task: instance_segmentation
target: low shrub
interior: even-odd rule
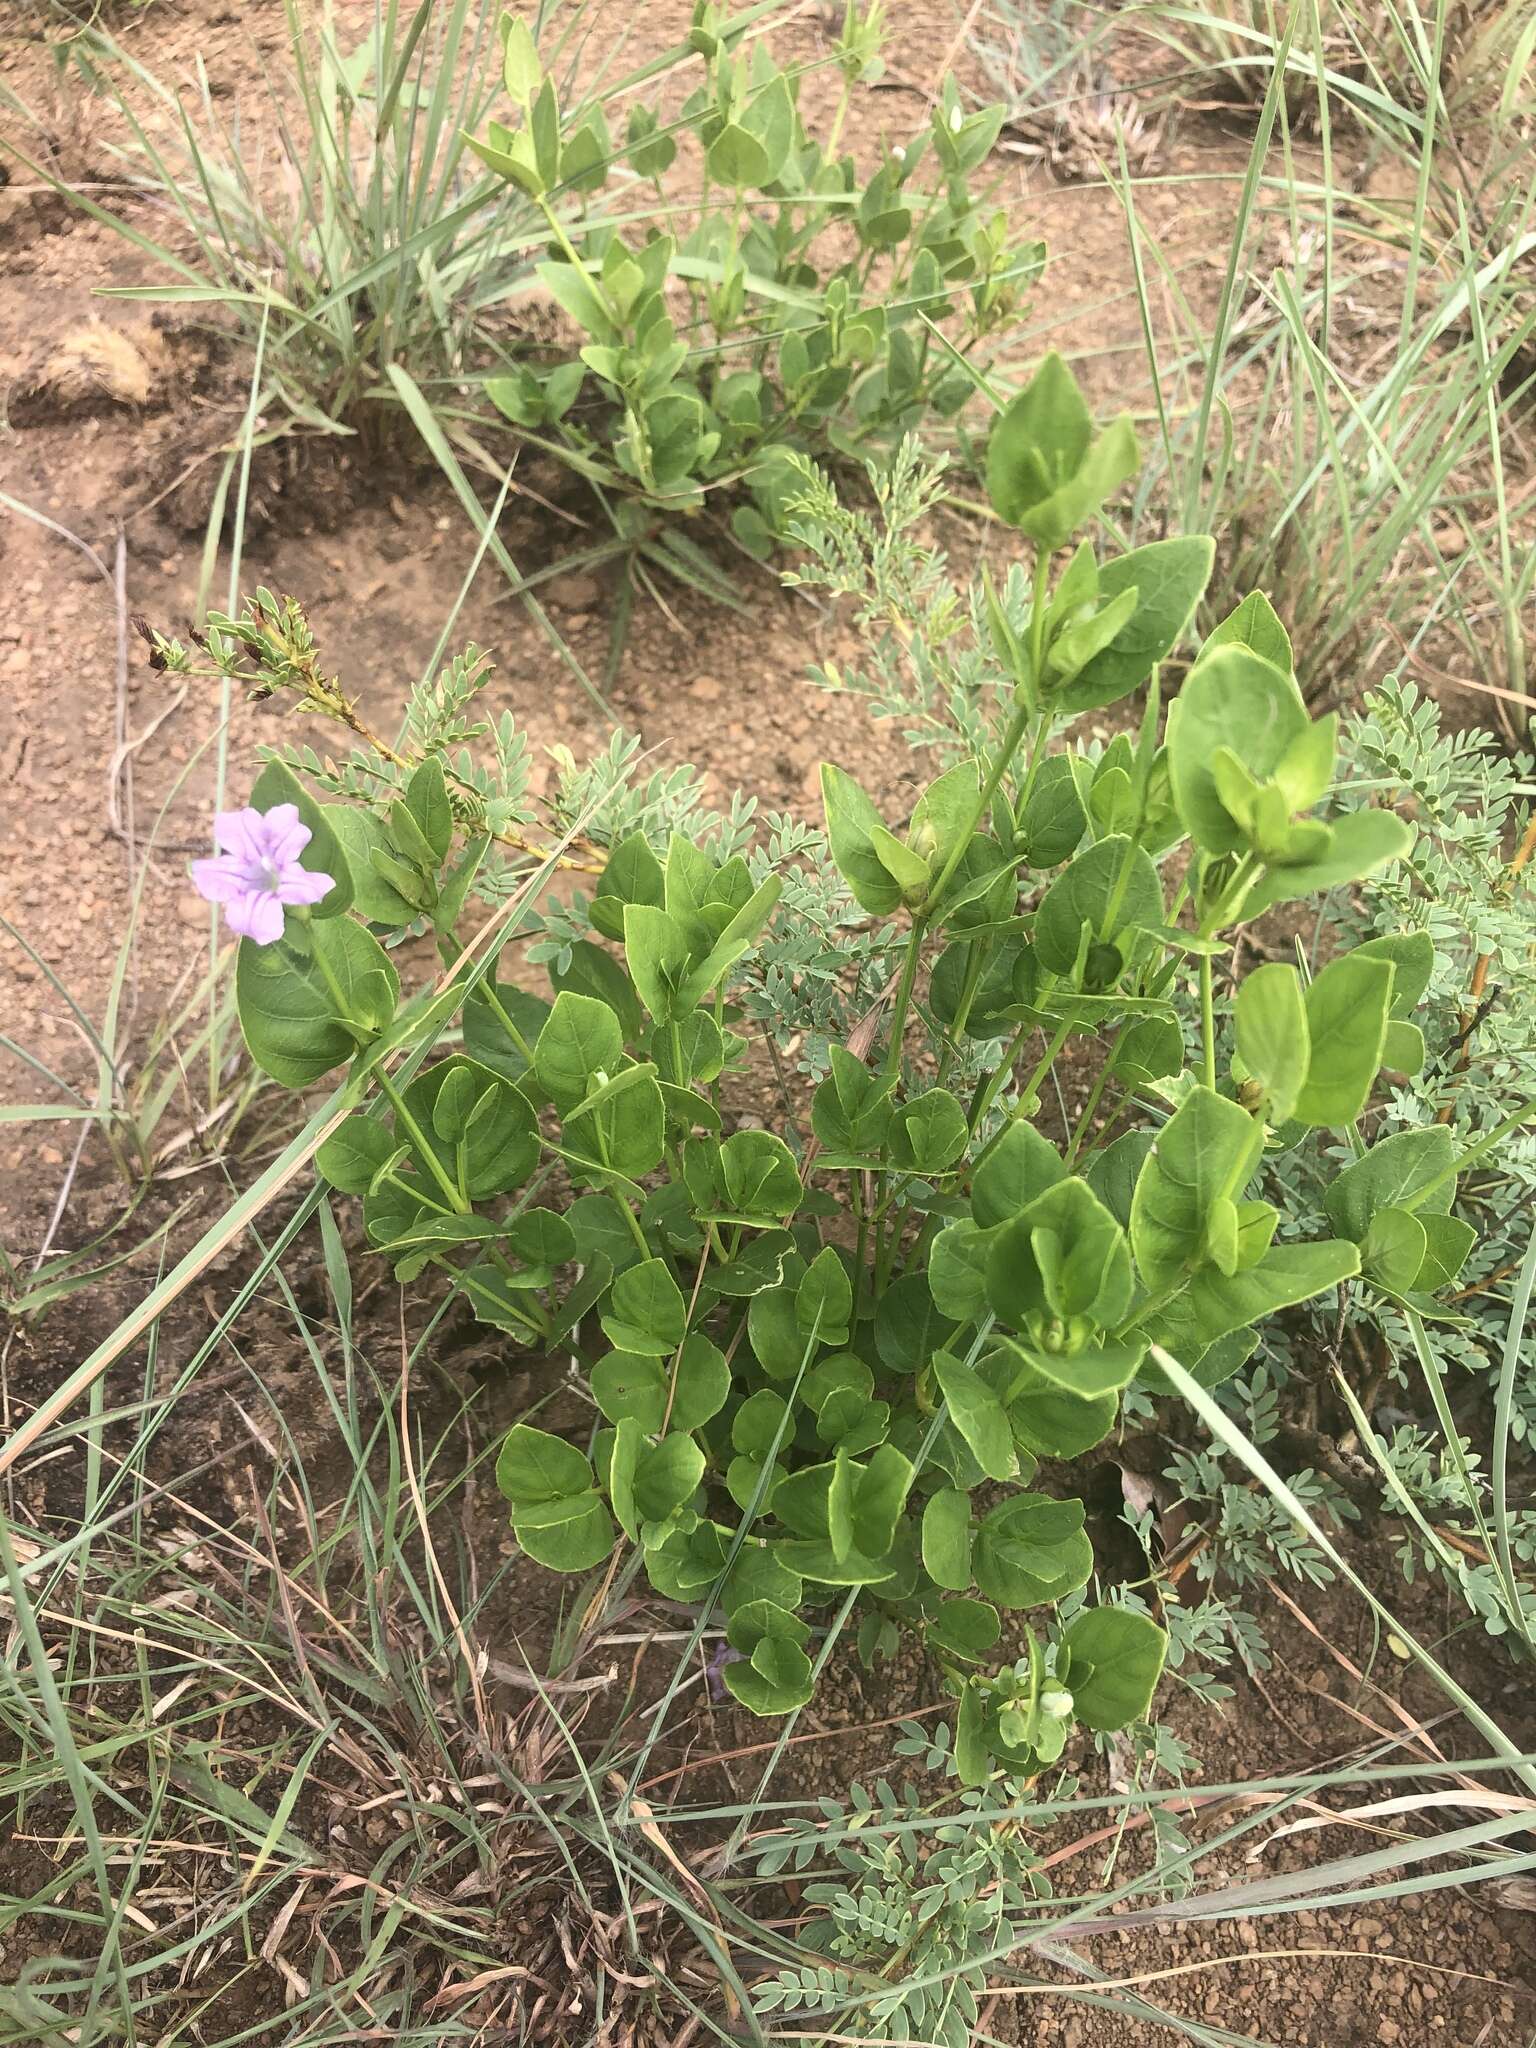
[[[304,754],[268,761],[203,885],[237,907],[239,1015],[254,1062],[293,1089],[346,1065],[375,1098],[332,1130],[317,1159],[330,1186],[362,1200],[366,1235],[406,1285],[443,1266],[480,1315],[528,1352],[574,1360],[588,1425],[511,1430],[497,1468],[522,1550],[556,1571],[645,1574],[657,1594],[728,1618],[727,1687],[760,1714],[803,1705],[845,1618],[870,1658],[915,1630],[940,1660],[959,1699],[954,1753],[966,1783],[1050,1761],[1076,1725],[1111,1731],[1148,1713],[1165,1634],[1138,1601],[1084,1598],[1095,1569],[1082,1506],[1055,1476],[1113,1431],[1126,1391],[1216,1386],[1238,1370],[1273,1317],[1350,1282],[1424,1305],[1453,1282],[1472,1239],[1448,1225],[1462,1154],[1443,1127],[1368,1147],[1359,1127],[1385,1069],[1412,1070],[1423,1048],[1407,1016],[1425,984],[1427,938],[1385,933],[1306,974],[1269,962],[1234,980],[1231,1042],[1220,1031],[1215,989],[1254,918],[1401,862],[1414,834],[1393,810],[1323,811],[1334,779],[1337,720],[1306,711],[1279,620],[1257,595],[1206,639],[1165,719],[1158,670],[1180,643],[1212,564],[1209,541],[1172,539],[1101,560],[1078,535],[1138,461],[1128,419],[1097,430],[1065,365],[1052,356],[993,427],[986,472],[995,510],[1033,543],[1034,565],[978,599],[1000,736],[944,769],[897,830],[844,770],[824,767],[825,843],[775,827],[765,848],[732,828],[667,830],[689,791],[639,808],[610,772],[570,776],[559,802],[603,853],[591,896],[517,926],[549,966],[552,1001],[497,976],[495,919],[472,958],[454,932],[470,891],[504,900],[539,830],[522,796],[520,736],[475,722],[473,656],[414,699],[400,746],[378,743],[319,668],[296,609],[266,595],[209,633],[213,669],[341,718],[364,743],[340,766]],[[797,1007],[771,962],[795,867],[806,892],[876,928],[863,1022],[816,1047],[808,1132],[741,1123],[751,1019],[787,1022]],[[1329,1191],[1321,1235],[1254,1191],[1267,1157],[1316,1132],[1342,1132],[1357,1157]],[[1048,1137],[1041,1093],[1072,1040],[1103,1046],[1087,1112],[1064,1140]],[[385,938],[432,931],[448,974],[405,1000]],[[1072,728],[1146,688],[1136,730],[1093,748]],[[463,1047],[427,1066],[425,1051],[456,1018]],[[1005,1640],[1001,1610],[1035,1612],[1038,1627]],[[805,973],[835,981],[842,963],[830,943]],[[1199,1018],[1188,1063],[1178,992]],[[185,669],[187,650],[161,641],[156,658]]]

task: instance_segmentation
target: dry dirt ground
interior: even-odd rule
[[[132,339],[149,377],[136,402],[16,406],[0,439],[0,488],[55,523],[50,529],[0,509],[0,912],[55,971],[88,1017],[100,1018],[129,911],[135,853],[113,819],[128,820],[120,768],[131,758],[135,843],[167,805],[147,876],[126,1035],[140,1037],[207,954],[207,914],[187,885],[186,854],[207,841],[217,707],[205,684],[174,691],[117,643],[121,608],[182,632],[193,615],[200,563],[195,465],[236,431],[244,389],[215,351],[98,290],[143,279],[142,260],[121,237],[28,187],[16,168],[0,197],[0,392],[22,388],[36,365],[99,321]],[[1450,1888],[1400,1905],[1098,1943],[1095,1960],[1112,1975],[1185,1970],[1150,1988],[1177,2011],[1294,2048],[1382,2042],[1406,2048],[1513,2048],[1536,2037],[1531,1918]],[[743,615],[678,592],[671,616],[641,603],[613,701],[662,762],[694,761],[720,797],[739,785],[770,806],[810,808],[820,759],[843,759],[896,811],[923,780],[922,762],[853,704],[805,687],[806,666],[848,654],[847,625],[764,575],[742,582]],[[241,576],[303,600],[327,661],[384,723],[426,660],[469,553],[465,525],[434,469],[406,451],[375,468],[322,466],[307,449],[264,470]],[[1369,1662],[1368,1618],[1345,1601],[1309,1595],[1310,1624],[1275,1612],[1278,1668],[1214,1718],[1187,1702],[1172,1711],[1212,1783],[1302,1767],[1347,1749],[1384,1700],[1355,1686],[1332,1653]],[[1062,181],[1046,163],[1012,157],[998,162],[1004,201],[1050,244],[1053,267],[1030,316],[1033,341],[1082,350],[1085,379],[1104,403],[1139,383],[1141,347],[1120,210],[1103,186]],[[261,68],[282,62],[283,13],[276,1],[158,0],[130,29],[133,54],[167,80],[185,80],[200,57],[226,103],[257,117]],[[1191,111],[1164,141],[1160,169],[1211,174],[1201,201],[1150,185],[1144,202],[1149,221],[1179,255],[1193,303],[1213,303],[1247,134],[1242,115]],[[585,750],[604,736],[602,720],[488,572],[465,604],[460,633],[493,651],[495,702],[521,719],[535,745]],[[850,1661],[805,1722],[808,1734],[847,1733],[792,1751],[784,1782],[815,1793],[887,1767],[886,1735],[854,1731],[934,1697],[923,1672],[861,1676]],[[860,98],[849,128],[861,151],[913,124],[962,24],[943,0],[894,0],[896,88]],[[0,929],[0,1005],[5,1033],[75,1080],[93,1070],[67,1004],[11,929]],[[40,1242],[72,1148],[69,1126],[0,1127],[7,1242],[28,1255]],[[65,1323],[46,1323],[18,1349],[5,1395],[15,1421],[143,1289],[129,1268]],[[1149,2030],[1087,2007],[1018,2001],[995,2009],[988,2024],[1005,2038],[1124,2048]],[[591,674],[603,669],[610,595],[601,577],[570,572],[544,589],[552,617]],[[0,23],[0,79],[34,105],[47,101],[49,76],[34,42]],[[560,539],[535,502],[513,497],[502,532],[525,570],[551,560]],[[704,1709],[696,1748],[720,1752],[761,1739],[761,1725],[727,1708]],[[227,736],[237,789],[270,714],[236,704]],[[824,32],[822,11],[805,5],[779,40],[783,53],[813,54]],[[662,48],[687,24],[683,0],[658,0],[640,32]],[[37,1078],[0,1052],[0,1091],[12,1102],[38,1093]],[[79,1184],[84,1214],[111,1207],[110,1176],[89,1164]],[[1434,1708],[1398,1670],[1375,1674],[1411,1717]],[[59,115],[68,145],[92,163],[89,109]],[[217,1394],[199,1394],[188,1433],[218,1443]],[[1517,1703],[1507,1667],[1495,1660],[1480,1673],[1506,1712]],[[120,547],[125,608],[98,567],[56,530],[78,537],[114,573]],[[1426,1597],[1419,1618],[1432,1635],[1454,1618]],[[336,0],[339,22],[366,23],[368,0]],[[1357,1836],[1308,1837],[1321,1849],[1359,1848]],[[821,73],[805,89],[812,105],[833,86]],[[223,1512],[246,1512],[233,1482]]]

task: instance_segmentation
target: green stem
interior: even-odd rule
[[[989,938],[979,938],[970,942],[964,983],[938,1067],[935,1086],[943,1086],[965,1030],[993,944]]]
[[[863,1298],[867,1267],[870,1220],[861,1203],[858,1192],[859,1176],[855,1171],[850,1177],[852,1188],[852,1204],[857,1220],[857,1235],[854,1266],[854,1324],[861,1320]]]
[[[1071,1031],[1071,1023],[1061,1023],[1053,1035],[1004,1124],[977,1156],[972,1169],[973,1174],[997,1146],[1005,1134],[1019,1118],[1029,1114],[1035,1105],[1038,1089],[1054,1062]]]
[[[397,1124],[407,1133],[422,1161],[442,1191],[455,1215],[469,1214],[472,1206],[446,1171],[434,1147],[428,1140],[400,1092],[381,1066],[375,1070],[378,1083],[395,1116]]]
[[[928,893],[919,915],[925,919],[930,916],[941,898],[972,839],[979,823],[986,814],[998,787],[1027,731],[1033,714],[1028,708],[1019,708],[1011,719],[989,768],[970,818],[963,831],[956,834],[950,853]]]
[[[1114,1073],[1117,1055],[1124,1032],[1124,1026],[1116,1034],[1087,1098],[1073,1131],[1066,1155],[1068,1166],[1074,1163],[1093,1117],[1099,1106],[1108,1082]]]
[[[1214,1013],[1213,965],[1211,956],[1206,952],[1200,955],[1199,976],[1203,1046],[1203,1074],[1205,1086],[1213,1092],[1216,1087],[1216,1055]]]
[[[588,275],[585,266],[546,197],[541,197],[537,202],[553,236],[569,263],[584,276]],[[589,277],[588,280],[600,301],[606,305],[601,287],[596,280]]]
[[[1006,1077],[1010,1074],[1027,1038],[1035,1027],[1027,1022],[1019,1026],[995,1068],[981,1078],[974,1094],[968,1118],[968,1128],[972,1137],[981,1126],[995,1096]]]
[[[646,1239],[641,1225],[626,1199],[618,1189],[609,1187],[608,1192],[623,1217],[628,1228],[643,1256],[648,1260],[652,1257],[651,1247]]]
[[[926,911],[914,915],[895,1003],[885,1069],[893,1075],[899,1073],[905,1022],[915,982],[921,946],[926,929]]]

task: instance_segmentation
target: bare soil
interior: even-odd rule
[[[195,612],[209,457],[238,427],[246,367],[175,319],[95,294],[144,279],[141,259],[121,237],[36,190],[15,163],[0,199],[0,393],[11,393],[0,449],[0,488],[54,523],[48,528],[0,508],[0,912],[0,1004],[5,1034],[78,1085],[95,1072],[70,1001],[99,1021],[130,914],[137,858],[162,807],[125,999],[132,1041],[207,964],[207,910],[189,890],[185,857],[208,840],[219,704],[205,685],[172,688],[118,643],[122,609],[183,633]],[[1454,1887],[1376,1908],[1117,1935],[1088,1950],[1111,1978],[1156,1973],[1146,1993],[1183,2014],[1289,2047],[1516,2048],[1536,2031],[1532,1917]],[[663,762],[696,762],[719,798],[739,785],[769,807],[810,810],[821,759],[845,761],[894,813],[912,801],[925,764],[855,704],[806,687],[806,668],[852,651],[847,623],[762,574],[745,573],[738,614],[678,591],[638,610],[613,703]],[[263,459],[239,579],[300,597],[328,662],[386,724],[434,645],[470,550],[463,515],[427,459],[398,448],[377,464],[304,442]],[[1268,1604],[1278,1663],[1215,1715],[1170,1684],[1165,1709],[1213,1784],[1278,1774],[1350,1751],[1370,1725],[1400,1728],[1440,1709],[1415,1675],[1372,1643],[1369,1618],[1349,1597],[1294,1588],[1299,1614]],[[1081,349],[1084,379],[1105,403],[1142,384],[1141,344],[1119,203],[1101,184],[1062,182],[1048,158],[999,157],[1001,199],[1049,243],[1052,267],[1030,317],[1033,341]],[[889,1719],[936,1704],[936,1677],[914,1658],[868,1673],[846,1656],[803,1720],[774,1789],[813,1797],[889,1769]],[[1160,139],[1159,169],[1206,174],[1198,207],[1185,189],[1146,188],[1145,214],[1183,261],[1183,285],[1197,305],[1213,305],[1248,134],[1240,111],[1191,109]],[[226,104],[259,115],[258,72],[283,60],[279,1],[158,0],[125,30],[136,58],[164,78],[185,80],[200,57]],[[513,710],[536,746],[585,751],[605,738],[605,722],[489,570],[466,601],[459,632],[494,652],[496,707]],[[3,1422],[18,1423],[153,1280],[155,1250],[7,1346]],[[965,65],[960,15],[938,0],[896,0],[893,76],[856,102],[849,130],[860,151],[915,126],[946,57]],[[239,1529],[253,1513],[245,1464],[258,1456],[222,1375],[194,1388],[163,1479],[212,1456],[207,1511]],[[43,1242],[73,1151],[72,1126],[0,1126],[0,1212],[7,1246],[29,1258]],[[748,1795],[765,1726],[695,1686],[692,1721],[656,1761],[700,1798]],[[1112,2048],[1151,2038],[1149,2028],[1065,1999],[1000,2000],[986,2023],[999,2038]],[[486,1622],[490,1649],[541,1665],[556,1618],[548,1575],[515,1569]],[[602,674],[612,595],[602,576],[569,571],[540,592],[589,674]],[[323,1467],[340,1448],[276,1316],[263,1376],[292,1390],[291,1427]],[[518,1365],[446,1346],[438,1371],[451,1386],[480,1375],[486,1430],[513,1418],[529,1392]],[[1503,1653],[1460,1634],[1452,1650],[1473,1689],[1517,1726],[1530,1700]],[[524,571],[552,563],[570,536],[532,496],[513,495],[501,535]],[[82,1242],[120,1202],[110,1164],[86,1153],[54,1245]],[[8,21],[0,31],[0,80],[34,107],[49,102],[49,70],[35,41]],[[210,2036],[282,2011],[282,1979],[242,1972],[228,2010],[209,2014]],[[79,178],[103,175],[91,107],[73,104],[53,120],[60,157]],[[232,1259],[163,1334],[165,1366],[190,1350],[240,1269]],[[67,1526],[70,1483],[56,1472],[24,1479],[17,1507],[37,1528]],[[676,40],[691,13],[684,0],[657,0],[639,20],[633,52]],[[226,737],[238,784],[272,714],[235,702]],[[100,329],[129,343],[131,396],[107,396],[94,366]],[[783,53],[814,55],[831,11],[806,5],[778,40]],[[1097,1884],[1114,1844],[1091,1842],[1053,1873],[1064,1888]],[[1410,1618],[1431,1637],[1462,1628],[1462,1612],[1420,1588]],[[0,1846],[0,1883],[23,1894],[40,1883],[34,1850]],[[14,1103],[48,1093],[34,1072],[0,1049],[0,1094]],[[200,1197],[169,1242],[178,1247],[221,1200],[211,1173],[171,1191]],[[490,1556],[508,1546],[494,1500],[478,1497],[473,1518]],[[1331,1829],[1288,1852],[1313,1857],[1363,1846],[1357,1832]],[[108,1390],[129,1400],[142,1383],[142,1359],[127,1360]],[[1395,1578],[1384,1539],[1360,1553],[1374,1580]],[[367,0],[337,0],[342,28],[372,18]],[[636,1670],[639,1696],[668,1667],[654,1650]],[[1103,1762],[1082,1764],[1089,1791],[1108,1790]],[[834,90],[824,71],[805,86],[811,107]],[[110,586],[120,548],[125,605]]]

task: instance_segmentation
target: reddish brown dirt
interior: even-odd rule
[[[99,1022],[133,896],[134,859],[163,804],[162,846],[202,847],[211,815],[216,698],[202,683],[177,696],[131,652],[125,691],[118,691],[116,599],[96,568],[59,535],[0,507],[0,676],[7,716],[0,730],[0,911],[0,995],[5,1033],[77,1084],[95,1072],[68,997]],[[153,372],[142,402],[101,406],[14,402],[0,445],[0,488],[92,546],[110,570],[121,533],[128,608],[180,632],[195,613],[200,547],[176,518],[182,470],[233,431],[244,398],[237,365],[205,361],[191,344],[158,333],[147,309],[93,296],[144,277],[137,254],[110,229],[70,213],[14,167],[0,198],[0,392],[23,393],[38,363],[96,318],[133,339]],[[1513,2048],[1532,2034],[1530,1919],[1452,1889],[1403,1905],[1100,1941],[1093,1958],[1110,1977],[1171,1971],[1146,1992],[1189,2016],[1297,2048],[1384,2043],[1406,2048]],[[695,761],[719,797],[740,785],[769,806],[810,807],[819,760],[845,759],[894,811],[916,793],[923,764],[858,708],[803,686],[807,664],[848,653],[847,627],[765,575],[744,576],[739,616],[678,591],[667,614],[641,602],[613,701],[663,761]],[[301,597],[330,664],[385,723],[431,650],[469,553],[465,522],[433,468],[410,456],[340,469],[312,458],[267,466],[239,578]],[[1021,347],[1068,346],[1101,402],[1144,391],[1140,336],[1119,206],[1102,186],[1059,184],[1042,161],[999,157],[999,197],[1050,243],[1053,264]],[[1322,1644],[1282,1621],[1280,1668],[1215,1718],[1173,1692],[1169,1710],[1215,1782],[1302,1768],[1357,1740],[1356,1698]],[[494,651],[496,703],[521,719],[538,749],[559,743],[580,754],[604,735],[602,720],[489,570],[465,603],[459,634]],[[228,103],[259,104],[249,80],[282,55],[278,1],[159,0],[125,32],[138,59],[165,77],[184,80],[199,55]],[[1182,285],[1198,306],[1214,303],[1246,134],[1194,115],[1164,140],[1159,169],[1211,173],[1205,201],[1152,184],[1141,203],[1182,264]],[[888,1734],[853,1731],[931,1700],[932,1675],[907,1668],[863,1676],[848,1659],[802,1725],[806,1735],[840,1734],[792,1749],[778,1785],[812,1795],[889,1767]],[[148,862],[122,1041],[133,1046],[207,961],[207,914],[187,885],[185,852],[159,851]],[[861,152],[917,124],[923,86],[956,48],[961,16],[937,0],[897,0],[894,77],[856,102],[849,130]],[[72,1149],[72,1127],[59,1124],[0,1132],[7,1242],[28,1254],[37,1246]],[[18,1352],[8,1395],[24,1412],[144,1288],[143,1266],[105,1283],[82,1320],[45,1324]],[[1080,2004],[1005,2000],[987,2023],[1000,2037],[1093,2048],[1128,2048],[1149,2030]],[[562,574],[545,591],[552,617],[590,673],[602,673],[610,596],[601,577]],[[0,36],[0,80],[36,107],[51,91],[39,49],[8,23]],[[534,501],[512,499],[503,537],[525,569],[550,560],[559,539]],[[93,107],[77,102],[52,124],[71,177],[101,176]],[[109,827],[109,791],[119,718],[132,746],[134,850]],[[762,1724],[722,1707],[701,1715],[695,1755],[761,1742]],[[1362,1664],[1369,1648],[1360,1612],[1332,1596],[1316,1603],[1323,1638]],[[237,702],[228,732],[233,791],[240,794],[268,717]],[[691,9],[681,0],[659,0],[634,33],[659,49],[681,34]],[[217,1394],[199,1394],[186,1441],[217,1448],[227,1423]],[[824,9],[802,7],[780,47],[803,57],[822,47]],[[13,1103],[46,1093],[36,1075],[0,1051],[0,1092]],[[111,1213],[113,1184],[98,1164],[83,1182],[80,1219]],[[750,1791],[758,1764],[753,1758],[707,1774],[718,1797]],[[1396,1668],[1377,1676],[1416,1713],[1434,1708]],[[1103,1847],[1085,1852],[1061,1883],[1097,1880]],[[1360,1849],[1358,1835],[1328,1834],[1309,1853]],[[367,0],[338,0],[342,26],[370,18]],[[825,71],[806,84],[811,109],[835,90]],[[1507,1667],[1491,1663],[1480,1676],[1510,1692]],[[1104,1790],[1104,1764],[1087,1761],[1089,1788]],[[324,1420],[295,1417],[323,1446]],[[212,587],[221,598],[230,570],[223,555]]]

